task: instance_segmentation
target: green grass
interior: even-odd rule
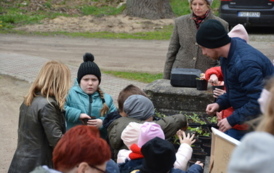
[[[38,11],[32,12],[22,10],[25,8],[18,8],[24,6],[23,3],[16,4],[12,7],[0,7],[0,13],[3,13],[0,16],[0,21],[2,21],[0,29],[0,33],[9,33],[28,34],[25,32],[12,30],[14,27],[22,25],[38,23],[42,20],[46,18],[54,18],[58,16],[76,16],[63,13],[51,12],[47,12],[47,9],[53,8],[52,7],[51,1],[43,3],[44,11]],[[122,33],[102,32],[88,33],[90,32],[82,33],[54,32],[47,32],[43,33],[39,32],[34,32],[30,34],[45,35],[63,35],[75,37],[101,38],[114,39],[134,39],[157,40],[169,40],[174,26],[166,26],[162,29],[151,32],[133,33]],[[108,15],[114,15],[121,14],[125,7],[123,6],[117,9],[116,7],[112,6],[103,6],[97,7],[85,5],[75,7],[84,15],[93,15],[97,16]],[[175,16],[179,16],[184,15],[190,13],[189,5],[188,0],[171,0],[170,4]],[[220,3],[219,1],[214,1],[212,7],[214,12],[217,13],[216,9],[217,9]],[[26,0],[26,4],[31,2]],[[66,7],[69,8],[74,8],[72,7]],[[97,2],[96,0],[93,1]]]
[[[140,81],[138,82],[150,83],[158,79],[162,79],[163,78],[163,74],[161,73],[155,74],[147,73],[131,72],[114,71],[104,71],[103,69],[103,73],[108,74],[121,78],[133,80]]]
[[[5,30],[9,29],[8,30],[12,29],[17,26],[21,25],[34,24],[38,23],[42,20],[46,18],[52,19],[58,16],[68,16],[67,14],[59,13],[48,13],[43,11],[31,12],[26,11],[21,9],[15,8],[11,7],[13,8],[3,9],[1,6],[0,8],[0,12],[4,14],[1,14],[0,16],[0,20],[2,23],[2,29]]]
[[[94,33],[86,32],[76,32],[72,33],[68,32],[60,32],[62,31],[56,32],[31,32],[31,33],[23,31],[15,30],[4,30],[0,31],[0,33],[9,33],[22,34],[26,35],[33,34],[45,36],[58,35],[62,35],[71,37],[75,37],[94,38],[115,39],[133,39],[152,40],[166,40],[170,39],[170,38],[172,31],[173,26],[169,25],[171,26],[164,26],[163,29],[157,31],[151,32],[128,33],[122,33],[102,32],[92,32]]]
[[[107,6],[99,8],[98,7],[88,6],[83,6],[85,7],[81,7],[81,10],[84,15],[92,15],[96,16],[109,15],[114,15],[121,14],[124,9],[124,7],[119,8],[113,7],[109,7]]]

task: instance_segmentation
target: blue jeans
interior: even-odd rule
[[[244,130],[228,129],[230,130],[228,130],[225,132],[224,133],[240,141],[242,138],[248,131]]]

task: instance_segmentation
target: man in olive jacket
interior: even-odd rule
[[[119,150],[124,149],[128,149],[121,138],[121,135],[123,131],[127,126],[130,122],[142,123],[146,121],[142,120],[139,120],[135,118],[127,117],[123,117],[119,114],[118,110],[117,112],[113,112],[112,114],[107,115],[104,121],[104,126],[107,126],[109,144],[110,144],[113,156],[113,159],[116,161]],[[168,139],[175,135],[176,133],[179,129],[184,129],[184,131],[187,127],[187,120],[185,116],[181,114],[177,114],[175,115],[168,116],[158,119],[154,118],[153,122],[159,124],[164,132],[166,140],[167,139]]]
[[[133,85],[129,85],[123,89],[119,94],[118,100],[119,110],[111,113],[106,116],[103,122],[103,126],[107,129],[108,135],[108,141],[110,145],[113,154],[112,158],[116,161],[119,150],[124,149],[128,149],[121,138],[121,135],[123,131],[127,126],[130,122],[143,123],[146,121],[153,121],[161,126],[161,127],[164,132],[166,139],[170,138],[175,135],[178,130],[181,129],[186,130],[187,126],[187,120],[185,116],[181,114],[174,115],[165,117],[160,119],[154,116],[155,114],[155,109],[153,104],[151,100],[147,98],[146,94],[139,88]]]

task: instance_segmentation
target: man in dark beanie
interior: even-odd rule
[[[212,19],[203,23],[199,29],[196,36],[196,40],[202,49],[203,54],[214,60],[220,60],[221,67],[224,78],[225,87],[227,88],[227,92],[221,96],[219,96],[216,102],[208,105],[206,109],[207,114],[212,115],[219,111],[232,107],[234,108],[234,113],[218,122],[219,130],[239,140],[248,132],[248,131],[232,129],[232,126],[239,124],[244,124],[245,122],[258,117],[261,114],[259,105],[257,101],[263,88],[264,80],[267,80],[274,72],[273,65],[269,59],[262,53],[248,44],[242,39],[236,37],[230,38],[221,23]]]

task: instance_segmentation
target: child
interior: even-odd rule
[[[117,163],[122,163],[127,162],[126,159],[131,160],[136,159],[136,155],[134,155],[134,151],[138,151],[146,142],[154,138],[155,137],[159,137],[163,139],[165,139],[164,133],[163,132],[161,128],[158,124],[151,122],[146,122],[142,124],[131,122],[125,129],[122,133],[121,137],[124,142],[130,150],[127,150],[123,149],[119,151],[118,156]],[[180,141],[180,146],[177,153],[176,154],[176,160],[174,164],[174,167],[185,171],[187,167],[187,164],[190,159],[192,155],[192,151],[191,144],[195,143],[194,134],[191,137],[188,133],[187,136],[184,131],[178,129],[177,134],[177,135]],[[140,158],[144,158],[142,157],[139,156]],[[121,170],[121,165],[120,168]]]
[[[126,159],[132,160],[134,157],[132,153],[134,153],[133,148],[141,148],[144,143],[151,139],[155,137],[159,137],[165,139],[165,137],[163,131],[159,125],[153,122],[147,122],[141,123],[131,122],[123,131],[121,135],[121,138],[126,145],[130,150],[124,149],[120,150],[118,153],[117,163],[124,163]],[[131,157],[130,158],[130,153],[133,156]]]
[[[118,96],[117,103],[118,101],[118,109],[119,111],[112,112],[109,114],[107,114],[103,122],[103,127],[107,129],[112,122],[117,119],[121,117],[125,117],[126,115],[123,108],[123,105],[125,101],[129,96],[134,95],[142,95],[146,97],[148,96],[141,90],[141,89],[134,85],[131,84],[125,87],[125,88],[121,90]]]
[[[132,86],[128,86],[121,91],[118,98],[118,105],[123,105],[123,107],[119,107],[120,112],[124,112],[122,117],[117,111],[107,115],[106,119],[104,121],[104,127],[106,127],[108,132],[108,139],[113,155],[112,157],[116,162],[118,151],[122,149],[128,149],[123,142],[121,138],[122,131],[126,128],[129,123],[132,122],[142,123],[146,120],[152,120],[156,123],[160,125],[164,132],[167,139],[175,135],[178,130],[182,128],[186,128],[187,124],[187,121],[185,116],[181,114],[174,115],[165,117],[161,119],[157,120],[154,119],[154,115],[151,114],[152,113],[154,114],[154,106],[152,102],[147,98],[142,90],[135,86],[131,85]],[[132,104],[141,105],[144,100],[147,104],[145,109],[141,106],[137,106],[133,107]],[[141,110],[146,113],[144,114],[140,112],[136,113]]]
[[[144,157],[144,159],[141,167],[140,170],[135,170],[131,172],[134,173],[164,173],[188,173],[184,171],[179,169],[175,169],[174,167],[174,163],[176,159],[175,149],[173,145],[170,142],[158,137],[156,137],[150,140],[142,146],[141,151]],[[188,172],[195,173],[202,173],[203,171],[203,164],[198,161],[196,163],[191,166],[188,170]]]
[[[95,57],[90,53],[86,53],[83,57],[84,62],[80,66],[78,70],[77,77],[77,83],[70,90],[66,102],[65,110],[66,109],[67,130],[76,125],[85,124],[99,128],[101,133],[101,137],[106,138],[106,131],[103,127],[102,124],[105,115],[109,113],[117,110],[116,106],[114,105],[112,97],[108,94],[104,93],[99,86],[101,81],[101,72],[97,64],[93,62]]]
[[[124,149],[120,150],[118,154],[118,157],[117,162],[119,166],[120,170],[121,173],[128,173],[134,170],[139,168],[141,166],[143,159],[143,155],[141,152],[141,147],[148,141],[154,138],[155,137],[159,137],[163,139],[165,139],[165,137],[163,131],[159,125],[153,122],[145,122],[142,124],[133,122],[128,125],[130,127],[125,129],[122,134],[121,138],[122,138],[128,145],[129,141],[135,142],[129,146],[128,146],[130,150]],[[137,129],[132,132],[132,128],[131,127],[137,127]],[[137,137],[137,141],[136,142],[134,141]],[[137,132],[136,134],[133,132]]]

